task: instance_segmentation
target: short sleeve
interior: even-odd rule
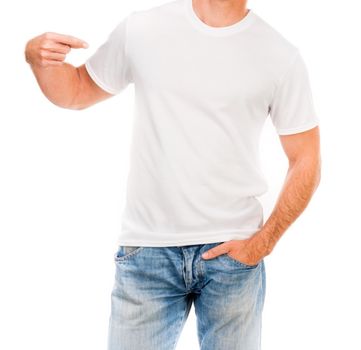
[[[298,133],[313,128],[319,124],[319,119],[315,111],[307,68],[303,59],[298,50],[296,55],[289,66],[276,87],[273,97],[269,107],[270,115],[273,124],[278,134],[283,135]]]
[[[106,91],[112,94],[116,94],[123,90],[131,81],[131,77],[126,49],[128,15],[121,21],[117,25],[108,36],[104,43],[85,61],[85,66],[89,74],[96,84]]]

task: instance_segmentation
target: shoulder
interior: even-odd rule
[[[255,19],[256,24],[255,28],[260,36],[265,41],[269,41],[273,45],[277,46],[277,49],[281,49],[290,52],[291,54],[297,50],[297,46],[288,38],[267,21],[259,15],[253,12]]]
[[[182,8],[184,0],[173,0],[159,5],[137,10],[132,11],[128,16],[134,21],[143,22],[158,20],[161,18],[158,16],[161,16],[163,20],[165,16],[177,13]]]
[[[283,63],[289,62],[296,57],[299,52],[297,45],[288,38],[267,21],[260,16],[254,12],[255,22],[256,26],[253,26],[253,33],[254,37],[258,39],[263,50],[272,59],[278,60]]]
[[[260,16],[257,14],[253,13],[254,18],[255,16],[254,24],[251,29],[250,36],[253,42],[253,48],[254,52],[263,63],[269,68],[270,74],[277,79],[284,74],[291,65],[301,55],[298,46]]]

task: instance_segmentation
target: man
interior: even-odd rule
[[[194,301],[200,350],[255,350],[261,348],[261,317],[265,295],[265,256],[269,255],[282,235],[306,207],[320,180],[319,120],[315,114],[306,66],[298,49],[249,8],[244,0],[176,0],[153,8],[132,12],[121,20],[98,50],[81,66],[75,67],[63,61],[71,48],[88,47],[84,41],[71,36],[48,32],[32,39],[26,45],[25,55],[43,92],[51,102],[61,107],[81,110],[123,91],[130,83],[134,83],[136,108],[126,202],[122,218],[122,228],[115,255],[116,273],[111,299],[108,350],[173,350]],[[283,188],[268,220],[264,224],[262,206],[256,197],[266,192],[267,185],[260,168],[258,146],[262,127],[269,114],[289,161],[289,167]]]

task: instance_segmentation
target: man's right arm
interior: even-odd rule
[[[78,67],[75,67],[68,63],[64,62],[66,54],[70,52],[71,48],[85,48],[89,45],[82,40],[68,35],[47,32],[28,41],[25,48],[25,60],[29,63],[39,85],[43,93],[51,102],[60,107],[70,109],[83,109],[108,98],[113,95],[102,89],[97,85],[89,75],[84,64]]]

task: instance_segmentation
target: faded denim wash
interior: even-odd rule
[[[225,254],[209,260],[203,259],[200,254],[222,242],[216,243],[163,247],[143,247],[119,246],[114,256],[115,266],[115,281],[111,296],[111,312],[109,320],[108,343],[108,350],[174,350],[193,303],[197,322],[197,332],[200,350],[261,350],[261,336],[262,314],[265,296],[265,266],[263,258],[257,265],[247,265]]]

